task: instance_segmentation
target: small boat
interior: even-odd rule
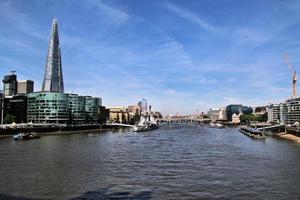
[[[37,139],[41,137],[36,133],[32,132],[30,133],[20,133],[16,135],[13,136],[13,139],[16,140],[24,140]]]
[[[211,122],[209,126],[209,127],[214,128],[221,128],[219,129],[223,128],[226,128],[226,126],[222,124],[218,123],[213,123]]]

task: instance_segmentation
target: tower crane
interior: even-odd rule
[[[295,70],[293,69],[289,61],[288,55],[289,54],[285,53],[283,55],[285,62],[288,66],[288,68],[291,74],[292,80],[292,98],[296,98],[296,88],[297,74]]]

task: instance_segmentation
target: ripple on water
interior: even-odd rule
[[[19,197],[61,199],[181,199],[297,199],[300,195],[298,187],[300,183],[300,149],[299,145],[269,137],[265,142],[255,141],[241,134],[235,129],[212,129],[188,125],[173,124],[172,127],[166,125],[157,130],[141,133],[135,133],[128,131],[113,132],[107,131],[97,137],[88,137],[87,133],[59,136],[46,136],[34,141],[16,142],[6,139],[0,140],[0,198],[18,199]]]

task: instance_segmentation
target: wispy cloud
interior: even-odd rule
[[[240,27],[242,28],[238,28],[233,34],[234,34],[234,46],[236,47],[244,45],[251,46],[258,46],[263,44],[267,42],[271,39],[271,34],[264,34],[260,31],[254,28],[244,27]]]
[[[107,2],[102,0],[87,0],[83,3],[89,8],[94,8],[98,9],[98,14],[99,14],[107,19],[107,22],[115,25],[119,25],[129,20],[131,17],[128,13],[123,10],[120,9],[110,3]]]
[[[6,22],[6,27],[12,26],[12,27],[26,35],[43,40],[46,39],[45,34],[43,34],[39,31],[37,26],[35,24],[34,26],[34,21],[29,17],[27,13],[18,8],[14,3],[13,5],[13,1],[7,1],[5,0],[0,2],[0,18],[2,22]]]
[[[193,12],[186,9],[184,9],[172,3],[168,2],[167,2],[163,4],[165,8],[174,13],[180,17],[184,18],[196,24],[204,30],[209,32],[216,33],[220,32],[222,30],[216,26],[210,24],[199,16],[199,15]]]

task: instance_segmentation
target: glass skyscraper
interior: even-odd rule
[[[58,27],[57,21],[55,18],[52,23],[51,33],[49,41],[48,51],[47,56],[45,69],[45,73],[42,87],[42,91],[45,92],[59,92],[63,93],[64,91],[63,77],[62,72],[62,68],[61,55],[59,42]]]

